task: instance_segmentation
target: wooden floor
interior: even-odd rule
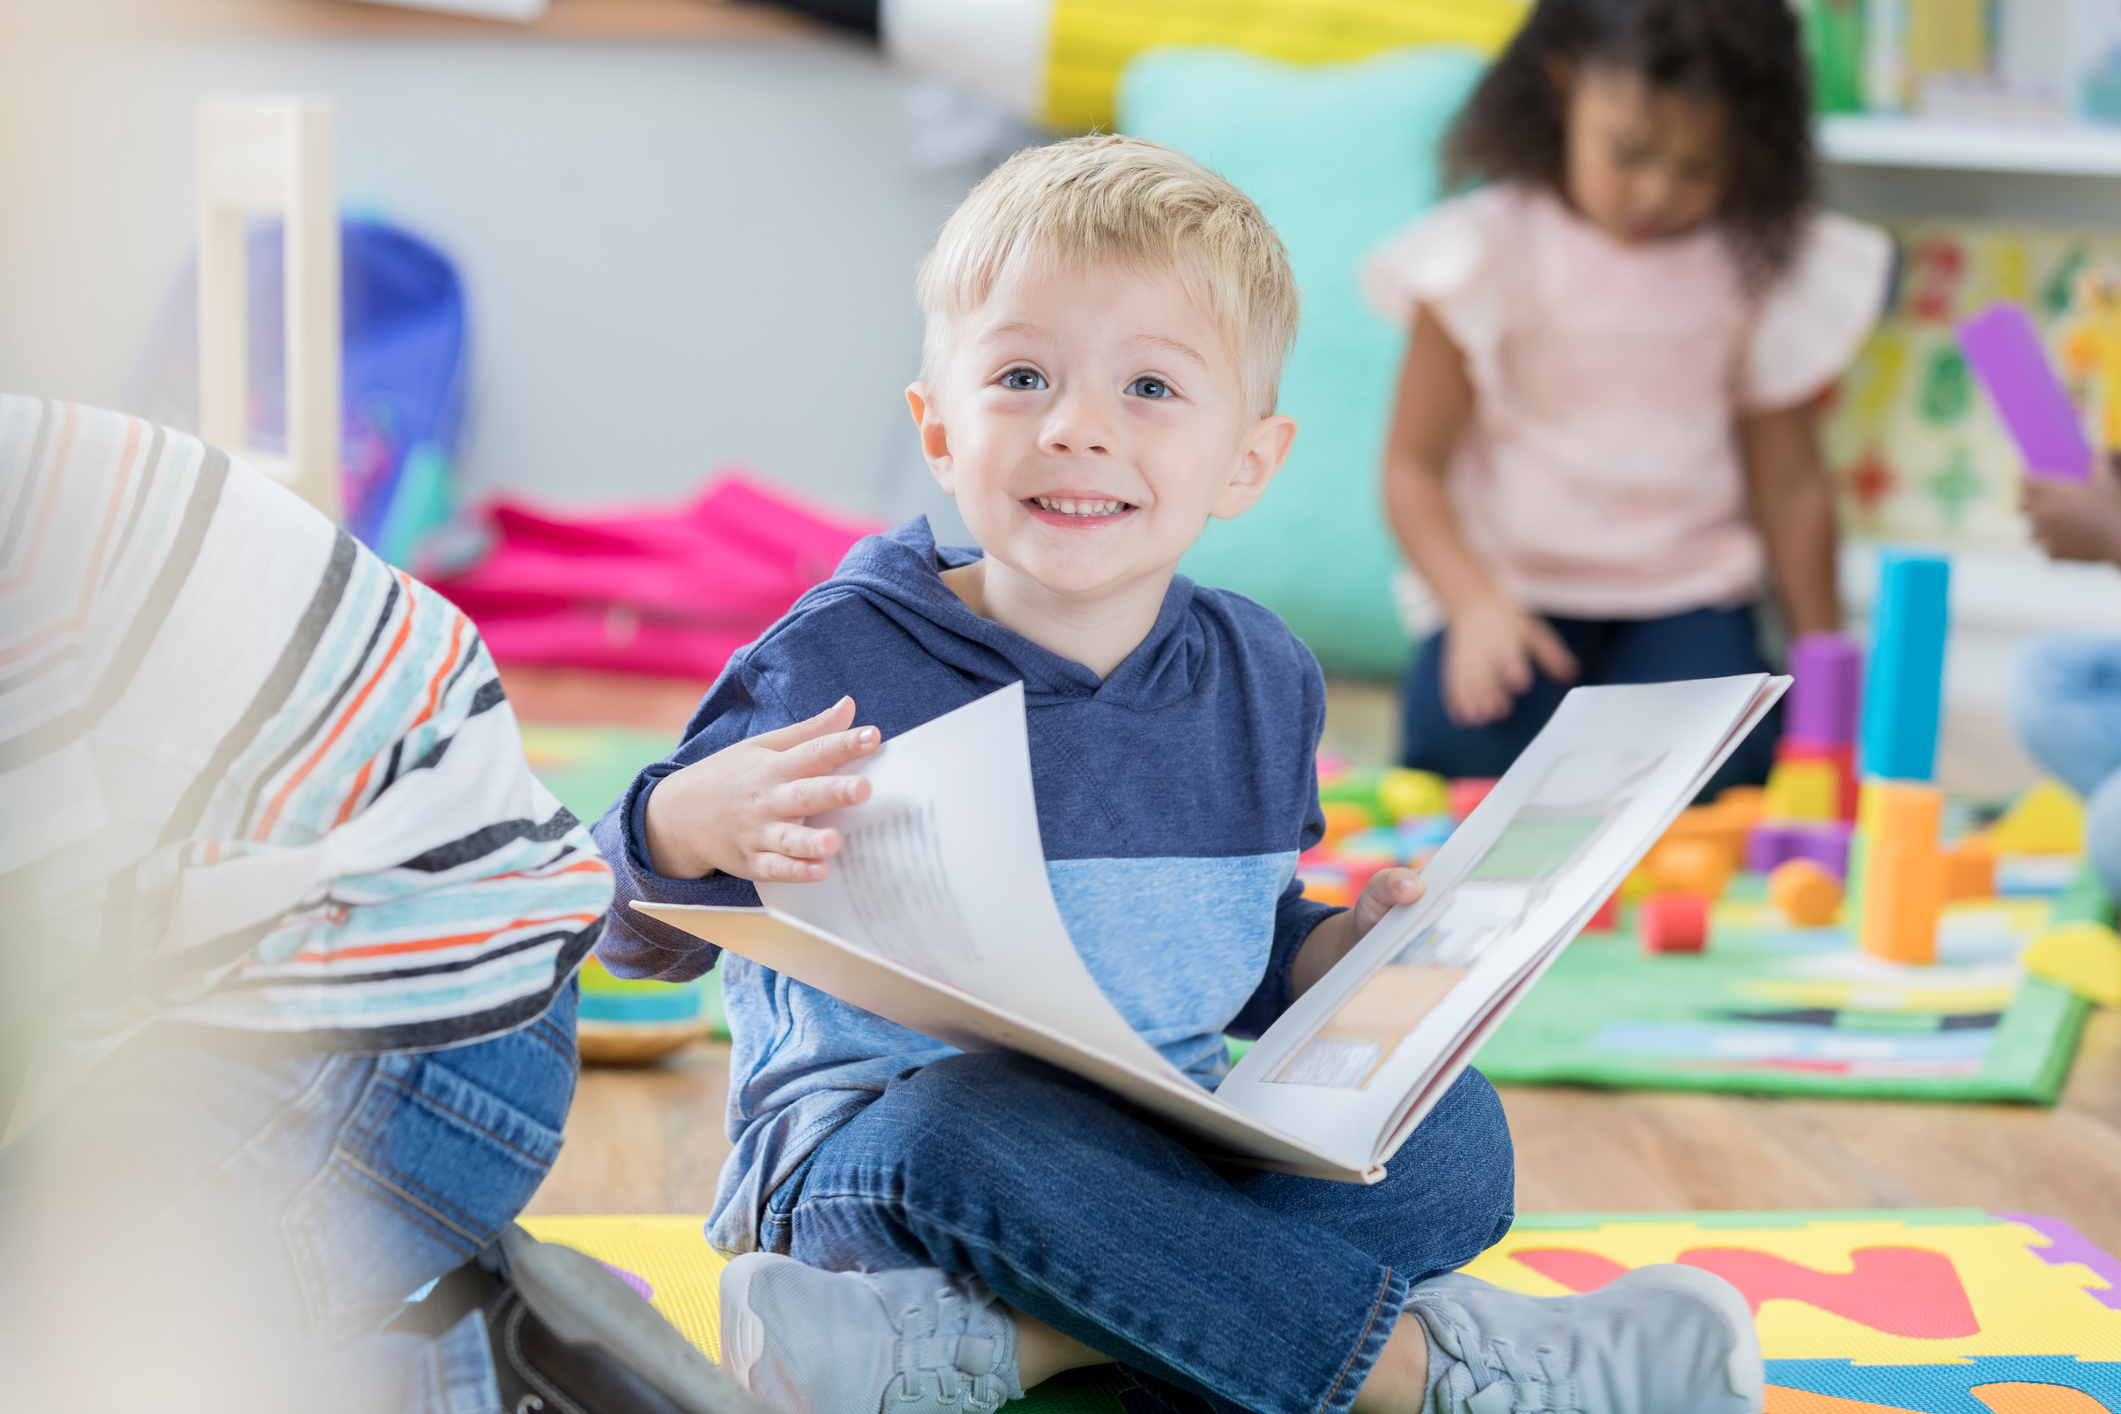
[[[1712,1095],[1515,1087],[1502,1090],[1517,1150],[1518,1209],[1525,1212],[1733,1210],[1967,1207],[2061,1216],[2109,1251],[2121,1252],[2121,1013],[2094,1015],[2071,1080],[2057,1108],[1738,1098]],[[705,1212],[710,1207],[718,1168],[730,1148],[722,1130],[728,1053],[725,1043],[700,1043],[645,1069],[586,1067],[558,1164],[530,1206],[531,1213]]]
[[[1960,1206],[2063,1217],[2109,1251],[2121,1253],[2121,1013],[2095,1013],[2063,1099],[2054,1109],[1746,1098],[1694,1094],[1514,1088],[1502,1091],[1517,1149],[1519,1209],[1525,1212],[1835,1209]],[[585,1069],[559,1162],[528,1210],[534,1213],[705,1212],[728,1144],[722,1132],[728,1047],[703,1042],[646,1069]],[[1396,728],[1389,690],[1334,684],[1325,745],[1358,760],[1376,760]],[[633,717],[672,730],[696,696],[678,687],[661,699],[634,698]],[[542,716],[572,717],[557,685],[511,677],[510,696],[541,697]],[[600,692],[583,697],[582,712],[610,720],[612,698]]]

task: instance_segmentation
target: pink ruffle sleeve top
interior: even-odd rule
[[[1498,184],[1446,202],[1381,248],[1364,268],[1367,295],[1382,315],[1404,326],[1426,305],[1465,358],[1476,402],[1447,474],[1447,488],[1467,536],[1505,591],[1529,609],[1582,618],[1653,618],[1708,606],[1731,607],[1756,598],[1765,560],[1762,541],[1750,518],[1738,437],[1741,416],[1793,407],[1818,395],[1854,357],[1881,310],[1892,263],[1890,239],[1879,229],[1827,212],[1810,217],[1791,266],[1762,292],[1748,292],[1724,236],[1712,227],[1652,245],[1616,242],[1540,186]]]

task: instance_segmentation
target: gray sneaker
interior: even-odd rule
[[[1564,1298],[1537,1298],[1513,1293],[1462,1274],[1445,1275],[1414,1288],[1404,1309],[1419,1318],[1452,1363],[1435,1379],[1425,1414],[1512,1414],[1516,1411],[1568,1411],[1572,1414],[1759,1414],[1764,1404],[1764,1368],[1758,1336],[1746,1300],[1732,1285],[1710,1273],[1684,1265],[1654,1265],[1632,1270],[1592,1293]]]
[[[732,1260],[719,1278],[721,1365],[732,1378],[787,1414],[991,1414],[1010,1398],[1020,1398],[1014,1322],[981,1281],[930,1268],[873,1273],[831,1273],[776,1254],[750,1253]]]

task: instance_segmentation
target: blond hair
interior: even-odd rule
[[[1048,269],[1080,269],[1111,261],[1176,272],[1237,361],[1245,405],[1258,417],[1273,413],[1281,371],[1301,314],[1299,296],[1282,242],[1254,203],[1237,187],[1173,148],[1129,137],[1105,135],[1075,138],[1020,152],[979,183],[956,209],[918,268],[917,293],[926,321],[922,376],[931,386],[948,350],[954,324],[983,304],[1006,268],[1016,261],[1034,261]]]

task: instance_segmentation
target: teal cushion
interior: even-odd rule
[[[1359,291],[1359,266],[1372,249],[1433,203],[1438,183],[1437,143],[1484,67],[1476,53],[1455,48],[1419,48],[1342,65],[1295,66],[1228,50],[1180,49],[1148,52],[1127,67],[1117,96],[1121,130],[1181,149],[1231,180],[1256,200],[1285,240],[1304,299],[1305,319],[1281,388],[1280,408],[1300,423],[1292,456],[1261,504],[1235,521],[1214,521],[1182,565],[1189,576],[1252,596],[1281,614],[1331,671],[1385,674],[1403,663],[1408,648],[1393,611],[1389,584],[1399,558],[1381,509],[1380,466],[1405,334],[1370,311]]]

